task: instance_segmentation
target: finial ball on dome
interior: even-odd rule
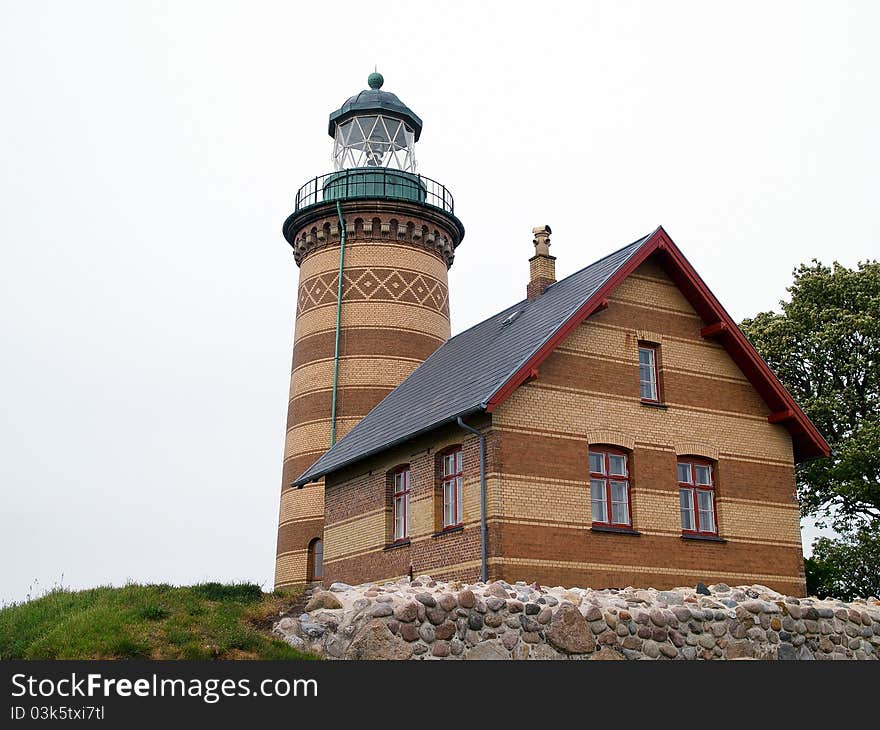
[[[381,73],[375,72],[371,73],[368,77],[368,84],[371,89],[380,89],[384,82],[384,78]]]

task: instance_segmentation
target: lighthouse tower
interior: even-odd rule
[[[350,429],[450,336],[448,272],[465,229],[454,213],[453,197],[443,185],[416,173],[415,146],[422,132],[422,120],[393,94],[383,90],[383,76],[375,72],[368,77],[369,88],[349,98],[329,119],[329,134],[333,140],[334,171],[308,180],[296,194],[294,210],[282,227],[300,270],[281,490],[275,578],[276,589],[320,580],[322,571],[324,511],[323,481],[296,490],[291,483]]]

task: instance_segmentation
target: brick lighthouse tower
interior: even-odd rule
[[[296,194],[294,210],[282,227],[300,271],[280,503],[275,583],[277,589],[319,580],[322,573],[324,511],[323,481],[296,490],[291,483],[350,429],[450,336],[447,272],[465,229],[454,213],[453,197],[443,185],[417,174],[413,147],[420,137],[423,121],[393,94],[382,90],[383,76],[375,72],[368,77],[369,88],[351,97],[329,117],[329,134],[333,139],[334,172],[309,180]]]

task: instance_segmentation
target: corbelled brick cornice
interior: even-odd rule
[[[431,251],[442,258],[448,267],[452,265],[456,249],[464,233],[447,214],[428,206],[412,204],[405,201],[347,200],[342,202],[347,239],[405,242],[417,247]],[[286,232],[286,236],[292,247],[297,265],[301,264],[304,257],[313,251],[325,247],[339,244],[341,235],[335,202],[328,202],[303,211]]]

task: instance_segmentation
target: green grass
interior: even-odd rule
[[[0,608],[0,660],[25,659],[309,659],[316,658],[296,650],[269,634],[272,621],[295,600],[296,596],[280,593],[264,594],[258,585],[205,583],[192,586],[175,587],[165,584],[146,585],[132,584],[120,588],[102,587],[81,591],[57,588],[36,599]]]

